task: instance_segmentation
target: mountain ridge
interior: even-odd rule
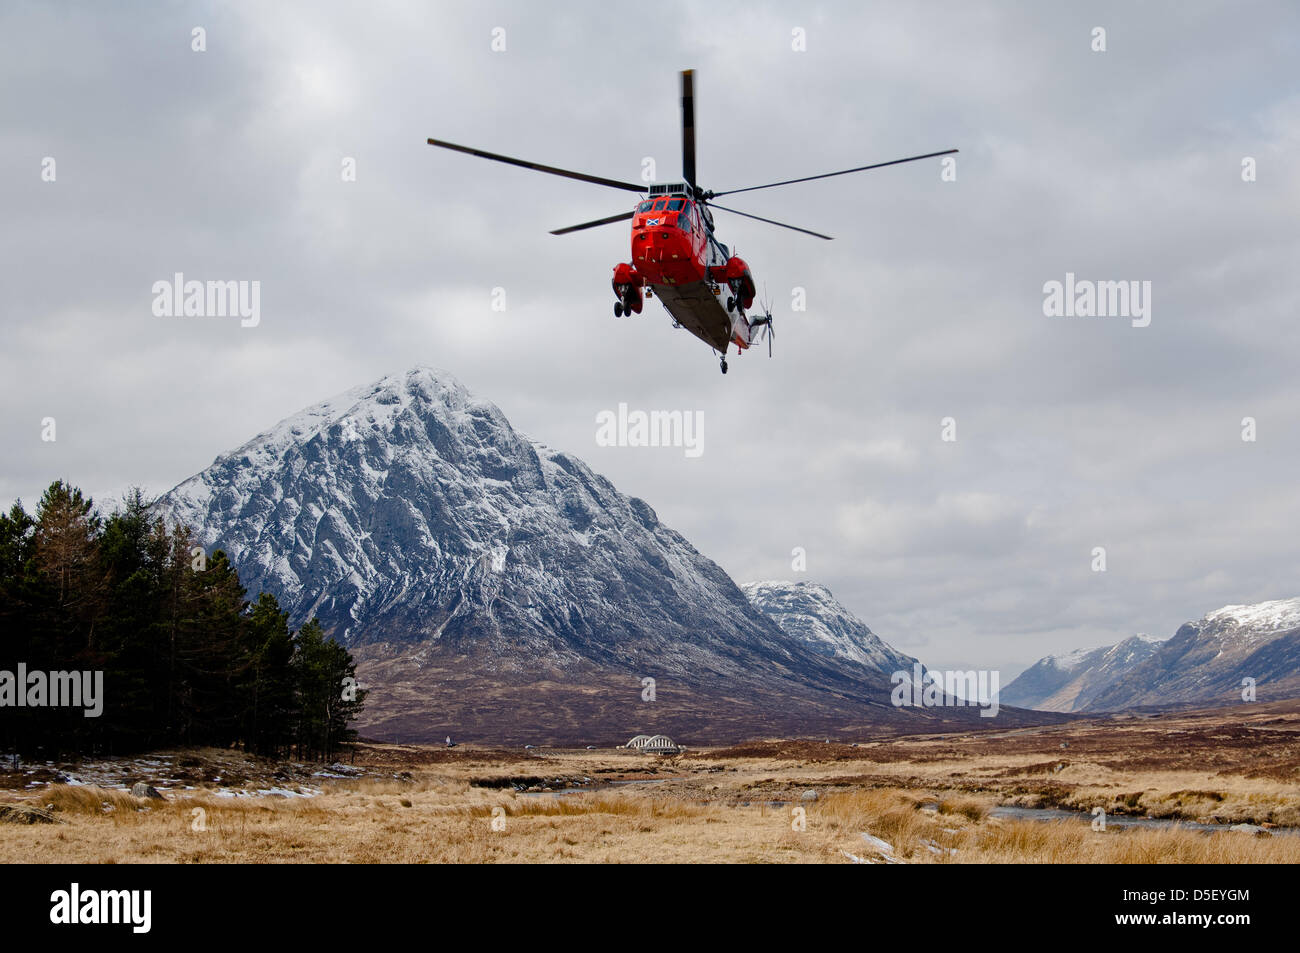
[[[1154,653],[1099,693],[1084,709],[1089,712],[1153,706],[1242,703],[1243,679],[1251,679],[1260,701],[1300,695],[1300,597],[1243,605],[1229,605],[1210,612],[1197,621],[1186,623]]]
[[[1112,645],[1076,650],[1060,655],[1047,655],[1028,668],[1002,690],[1001,697],[1006,704],[1039,710],[1073,712],[1083,709],[1099,694],[1155,651],[1160,642],[1140,633]]]
[[[763,580],[740,584],[741,590],[754,604],[787,632],[819,653],[850,661],[889,676],[898,671],[912,672],[917,659],[893,648],[881,639],[857,616],[837,601],[826,586],[812,581]]]
[[[1132,708],[1153,708],[1242,703],[1243,679],[1252,679],[1259,699],[1300,696],[1300,597],[1228,606],[1207,612],[1201,619],[1183,624],[1168,641],[1138,634],[1113,645],[1042,657],[1004,689],[1002,695],[1007,704],[1043,710],[1090,714]]]

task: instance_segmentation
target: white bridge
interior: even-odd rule
[[[622,747],[635,749],[648,753],[678,753],[685,748],[676,744],[667,735],[648,735],[642,734],[635,736]]]

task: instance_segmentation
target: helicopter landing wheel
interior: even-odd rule
[[[616,302],[613,307],[614,307],[614,313],[615,317],[622,317],[624,312],[624,305],[620,302]]]
[[[720,367],[721,373],[725,375],[728,370],[728,364],[725,357],[723,357],[720,362]]]

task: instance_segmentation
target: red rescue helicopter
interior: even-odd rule
[[[738,353],[766,337],[771,355],[772,315],[767,307],[751,318],[747,313],[755,301],[755,284],[749,266],[716,238],[711,209],[717,209],[830,241],[830,236],[715,204],[716,197],[820,179],[956,153],[953,149],[778,182],[717,192],[696,185],[693,69],[681,72],[682,153],[683,182],[667,184],[635,184],[553,167],[429,138],[430,145],[555,175],[638,193],[644,196],[633,210],[593,221],[554,230],[551,234],[560,235],[632,219],[631,261],[615,265],[611,284],[616,298],[615,317],[642,312],[644,298],[657,295],[677,326],[685,328],[720,354],[720,371],[727,373],[726,349],[734,342]],[[728,290],[725,306],[722,301],[723,285]]]

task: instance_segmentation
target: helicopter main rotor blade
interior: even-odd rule
[[[696,185],[695,128],[694,110],[693,70],[688,69],[681,72],[682,151],[682,160],[683,176],[692,186]]]
[[[712,194],[720,196],[787,185],[858,172],[956,153],[958,149],[950,149],[943,151],[910,157],[834,172],[739,189],[717,192]]]
[[[646,189],[643,184],[634,184],[545,165],[429,138],[427,142],[431,145],[528,169],[586,182],[639,193],[643,193]]]
[[[714,208],[760,221],[806,234],[826,240],[833,240],[832,236],[830,236],[806,229],[794,226],[722,206],[709,202],[708,204],[710,208]]]
[[[550,234],[555,235],[560,235],[627,220],[632,218],[635,213],[635,208],[634,210],[605,218],[559,229],[551,231]]]

